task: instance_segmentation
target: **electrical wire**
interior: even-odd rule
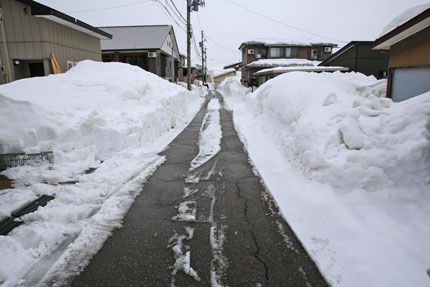
[[[162,9],[163,7],[168,14],[168,17],[175,22],[178,27],[182,30],[186,32],[186,29],[183,28],[173,16],[170,12],[170,10],[159,1],[156,2],[160,5],[161,5]]]
[[[180,16],[185,22],[187,22],[186,18],[184,18],[182,14],[173,1],[174,0],[170,0],[170,1],[172,4],[174,8]]]
[[[241,52],[237,51],[234,50],[226,46],[225,46],[222,44],[211,38],[207,35],[205,35],[207,39],[208,39],[219,46],[236,54],[241,54]]]
[[[261,17],[265,19],[276,23],[287,27],[292,29],[306,33],[311,35],[328,39],[339,42],[348,43],[347,41],[344,41],[328,37],[311,32],[282,22],[267,16],[255,11],[248,8],[231,0],[226,0],[229,2],[251,13]]]
[[[131,6],[142,4],[150,2],[152,2],[155,0],[146,0],[148,1],[143,1],[131,3],[123,5],[109,7],[94,9],[88,10],[72,11],[68,11],[64,13],[84,13],[88,12],[101,11],[105,10],[114,9]]]

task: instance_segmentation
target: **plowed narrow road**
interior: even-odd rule
[[[189,125],[170,145],[164,153],[167,160],[146,183],[142,192],[126,215],[123,228],[116,231],[81,274],[72,282],[72,286],[184,286],[281,286],[328,286],[316,267],[288,225],[279,214],[272,198],[265,190],[249,162],[248,156],[234,129],[231,113],[222,108],[222,96],[212,91],[209,98],[220,99],[221,109],[208,111],[205,105]],[[194,159],[199,153],[199,136],[207,129],[216,128],[217,120],[222,128],[221,148],[215,155],[201,154],[200,163]],[[195,169],[189,169],[192,162]]]

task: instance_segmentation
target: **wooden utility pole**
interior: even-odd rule
[[[201,69],[202,83],[204,86],[205,82],[205,71],[204,54],[205,51],[204,46],[204,32],[202,29],[201,34],[202,39],[200,44],[201,48],[202,56],[202,65]]]
[[[187,0],[187,87],[190,92],[191,90],[191,18],[191,0]]]

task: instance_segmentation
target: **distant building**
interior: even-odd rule
[[[430,7],[404,23],[389,31],[372,43],[373,49],[389,52],[388,82],[387,97],[391,97],[396,103],[424,93],[430,91]]]
[[[118,62],[127,63],[138,66],[145,70],[153,73],[165,79],[172,81],[177,81],[180,73],[181,62],[181,58],[176,39],[173,27],[169,25],[157,25],[155,26],[127,26],[105,27],[100,27],[100,29],[113,35],[112,40],[106,41],[102,41],[102,58],[104,62]]]
[[[219,84],[224,80],[229,77],[236,76],[236,71],[234,68],[230,68],[230,69],[214,72],[213,76],[215,87],[216,88],[218,88]]]
[[[321,43],[303,42],[289,41],[285,42],[279,41],[248,41],[241,44],[239,48],[242,53],[242,83],[247,84],[254,75],[257,72],[262,69],[270,67],[265,66],[260,67],[256,65],[249,65],[255,62],[266,59],[305,59],[315,61],[323,61],[332,55],[332,49],[337,46],[337,44],[329,43]],[[277,67],[276,62],[272,61],[273,64],[271,68]]]
[[[0,35],[0,55],[2,70],[2,77],[0,77],[0,83],[8,82],[29,77],[44,76],[53,73],[51,55],[54,54],[58,67],[64,72],[71,68],[79,61],[87,59],[101,61],[101,46],[100,39],[111,39],[111,35],[54,9],[31,0],[0,0],[1,14],[0,24],[4,27],[5,33]]]
[[[375,50],[371,48],[372,41],[352,41],[331,56],[320,63],[319,66],[337,66],[348,67],[350,71],[359,72],[369,76],[372,75],[379,79],[387,76],[388,66],[388,53]]]

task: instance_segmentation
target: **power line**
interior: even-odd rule
[[[172,4],[174,8],[180,16],[185,22],[187,21],[183,16],[182,14],[173,1],[174,0],[170,0],[170,1]]]
[[[165,6],[159,1],[156,2],[161,5],[165,10],[168,14],[168,17],[174,21],[179,28],[186,32],[186,31],[177,21],[170,12],[168,8]]]
[[[181,14],[176,11],[176,9],[174,9],[170,3],[166,0],[165,2],[165,6],[173,13],[178,21],[186,25],[186,20],[184,20]]]
[[[270,17],[266,16],[239,4],[231,0],[226,0],[229,2],[249,12],[266,19],[276,23],[287,27],[299,31],[310,34],[314,36],[320,37],[328,39],[339,42],[347,43],[348,42],[344,41],[328,37],[324,36],[311,32],[307,31],[297,27],[284,23]]]
[[[206,39],[207,38],[219,46],[236,54],[242,54],[238,51],[236,51],[228,47],[227,47],[213,39],[206,35]]]
[[[68,11],[64,13],[83,13],[88,12],[101,11],[106,10],[119,8],[131,6],[142,4],[150,2],[152,2],[155,0],[146,0],[148,1],[143,1],[131,3],[123,5],[109,7],[94,9],[88,10],[72,11]]]

